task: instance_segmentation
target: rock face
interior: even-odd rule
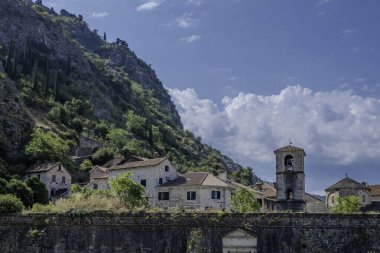
[[[15,160],[20,158],[20,151],[23,147],[26,140],[25,136],[30,132],[33,125],[31,118],[28,115],[24,106],[20,101],[20,95],[15,83],[10,80],[4,72],[2,64],[0,61],[0,157],[5,157],[10,160]]]
[[[250,247],[251,252],[291,253],[296,252],[354,252],[380,252],[380,215],[339,215],[317,214],[287,214],[283,213],[271,214],[227,214],[222,216],[215,214],[146,214],[124,215],[71,213],[73,214],[4,215],[0,216],[0,252],[95,252],[153,252],[182,253],[186,252],[219,253],[224,252],[229,248]]]

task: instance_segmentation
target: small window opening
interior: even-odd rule
[[[290,188],[287,192],[287,200],[293,200],[294,196],[293,197],[293,192]]]
[[[285,166],[287,171],[291,171],[293,170],[294,162],[293,156],[289,155],[287,155],[286,157],[285,155],[284,162],[284,166]]]

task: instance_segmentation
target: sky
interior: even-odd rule
[[[265,180],[273,181],[275,177],[275,162],[273,150],[291,143],[306,150],[305,163],[306,188],[309,193],[323,194],[325,188],[347,175],[360,182],[364,181],[373,184],[380,184],[380,17],[380,1],[374,0],[216,0],[44,0],[44,4],[58,11],[63,8],[73,13],[81,14],[92,29],[98,29],[100,34],[106,31],[109,42],[119,38],[127,41],[130,47],[138,56],[151,65],[167,89],[177,107],[185,127],[244,166],[250,166],[258,176]]]

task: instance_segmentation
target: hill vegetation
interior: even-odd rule
[[[101,164],[117,153],[132,154],[146,157],[167,156],[183,172],[190,170],[208,171],[215,174],[227,170],[232,178],[245,184],[251,184],[257,179],[250,169],[241,167],[219,151],[203,143],[201,139],[183,128],[180,118],[167,92],[151,67],[142,60],[129,48],[128,43],[120,39],[113,42],[106,42],[106,35],[99,36],[96,30],[91,31],[81,15],[74,15],[63,9],[58,13],[42,5],[41,0],[34,4],[26,0],[0,1],[0,173],[0,177],[10,180],[12,176],[21,174],[29,165],[49,161],[60,161],[73,172],[79,171],[79,167],[69,159],[70,151],[79,146],[79,136],[85,136],[101,142],[104,146],[94,154],[92,161],[88,161],[81,168],[86,171],[92,164]]]

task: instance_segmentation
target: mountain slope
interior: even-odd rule
[[[0,85],[10,90],[9,94],[0,92],[0,103],[5,104],[0,109],[0,148],[0,157],[9,162],[8,168],[15,164],[28,164],[49,159],[44,157],[25,155],[25,143],[31,144],[36,135],[30,136],[33,126],[39,126],[63,141],[68,148],[76,148],[80,134],[88,136],[101,142],[116,151],[152,157],[156,155],[167,156],[176,164],[181,171],[194,170],[205,170],[215,173],[227,170],[236,178],[248,183],[257,179],[229,158],[211,147],[204,144],[189,131],[184,130],[178,114],[167,92],[153,70],[130,49],[125,41],[119,39],[115,42],[109,43],[103,40],[95,31],[91,31],[81,16],[77,16],[63,10],[59,14],[39,4],[34,4],[26,0],[15,0],[11,1],[0,1],[0,56],[5,70],[0,69]],[[71,164],[73,170],[78,169]]]

